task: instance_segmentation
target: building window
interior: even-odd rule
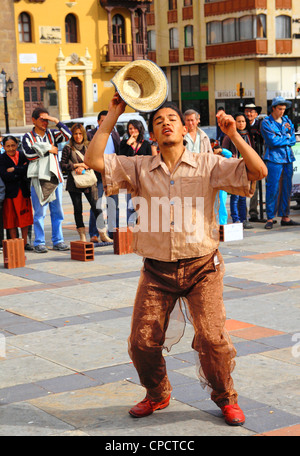
[[[246,40],[253,39],[253,18],[250,14],[250,16],[245,16],[239,19],[238,24],[239,22],[239,39],[242,40]]]
[[[189,25],[184,28],[185,44],[185,46],[186,48],[191,47],[193,47],[193,26],[191,25]]]
[[[65,19],[65,24],[66,42],[69,43],[76,43],[77,41],[77,22],[76,17],[72,14],[68,14]]]
[[[170,49],[178,49],[179,47],[178,30],[177,28],[171,28],[169,31],[169,39]]]
[[[19,42],[32,42],[31,31],[31,22],[29,14],[25,13],[22,13],[19,15],[18,22]]]
[[[223,21],[222,26],[223,24],[223,42],[229,42],[236,41],[236,20],[232,18],[231,18]]]
[[[207,23],[207,44],[215,44],[235,41],[240,40],[249,40],[259,38],[266,38],[267,35],[266,30],[266,15],[260,14],[256,16],[249,15],[236,19],[227,19],[222,22],[218,21],[215,21]]]
[[[213,44],[222,43],[222,22],[218,21],[215,21],[207,23],[207,44]]]
[[[147,35],[148,43],[148,50],[153,51],[157,50],[156,49],[156,32],[153,30],[149,31],[148,31]]]
[[[256,38],[266,38],[267,36],[267,24],[266,20],[267,16],[264,14],[258,14],[260,15],[256,16],[255,27],[255,34]]]
[[[113,29],[113,43],[118,44],[125,43],[125,22],[123,16],[122,16],[118,14],[113,17],[112,21]]]
[[[177,0],[169,0],[169,10],[176,10],[177,8]]]
[[[290,39],[291,37],[291,18],[290,16],[280,15],[282,16],[278,16],[275,18],[276,22],[276,39]]]

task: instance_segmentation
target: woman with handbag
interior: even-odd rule
[[[97,225],[100,235],[101,241],[106,242],[111,242],[107,235],[102,210],[101,208],[97,208],[98,193],[97,188],[97,179],[93,170],[88,168],[84,161],[84,157],[88,143],[86,132],[82,124],[76,124],[71,127],[72,136],[68,144],[63,148],[61,161],[60,162],[63,173],[67,173],[67,178],[66,189],[69,193],[74,207],[74,216],[77,230],[81,240],[86,242],[85,226],[83,219],[83,215],[82,194],[84,194],[89,203],[97,221]]]

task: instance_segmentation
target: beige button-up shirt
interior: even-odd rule
[[[179,259],[200,257],[212,253],[219,245],[219,227],[216,221],[218,206],[217,192],[221,189],[234,194],[252,197],[256,185],[248,180],[244,160],[238,159],[229,159],[213,154],[192,153],[185,149],[173,172],[170,173],[160,154],[153,156],[139,156],[131,157],[112,155],[105,155],[105,172],[103,176],[103,183],[107,196],[118,193],[120,189],[125,189],[132,194],[133,202],[138,214],[138,224],[134,227],[133,244],[133,249],[136,254],[161,261],[175,261]]]

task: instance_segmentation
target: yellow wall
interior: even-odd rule
[[[58,91],[67,90],[67,88],[58,87],[57,60],[59,54],[68,57],[75,53],[80,57],[85,57],[88,50],[92,64],[92,83],[98,83],[98,102],[93,102],[91,111],[96,114],[102,109],[106,109],[113,92],[110,81],[115,72],[105,70],[101,65],[105,60],[104,49],[108,42],[107,13],[100,5],[98,0],[88,0],[73,2],[63,2],[59,0],[48,0],[42,3],[31,3],[26,0],[22,0],[14,4],[15,14],[15,27],[17,40],[18,69],[20,98],[24,101],[24,92],[23,83],[28,78],[47,78],[48,74],[52,75]],[[21,12],[27,12],[31,17],[32,33],[32,43],[20,43],[18,32],[18,18]],[[61,44],[44,44],[39,41],[39,26],[53,26],[61,28]],[[65,34],[65,17],[72,12],[78,19],[78,27],[77,34],[79,43],[66,43]],[[68,64],[67,81],[73,76],[79,77],[83,84],[83,107],[84,115],[91,115],[91,112],[86,112],[87,95],[84,84],[84,74],[82,70],[77,70],[76,65]],[[115,9],[112,14],[121,13],[126,21],[126,42],[131,43],[131,31],[130,14],[127,9]],[[20,63],[19,54],[37,54],[37,63]],[[71,8],[68,3],[75,3]]]

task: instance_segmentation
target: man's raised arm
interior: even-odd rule
[[[105,149],[109,136],[115,125],[119,116],[125,111],[126,104],[120,97],[116,92],[109,105],[108,113],[93,138],[85,154],[84,161],[86,165],[95,170],[99,172],[103,172],[105,167],[104,162],[104,153]]]
[[[256,152],[242,137],[238,132],[236,128],[236,123],[232,116],[226,114],[223,112],[217,115],[218,123],[221,129],[231,140],[237,148],[241,154],[245,163],[247,170],[248,179],[251,181],[255,181],[263,179],[268,174],[266,165]]]

